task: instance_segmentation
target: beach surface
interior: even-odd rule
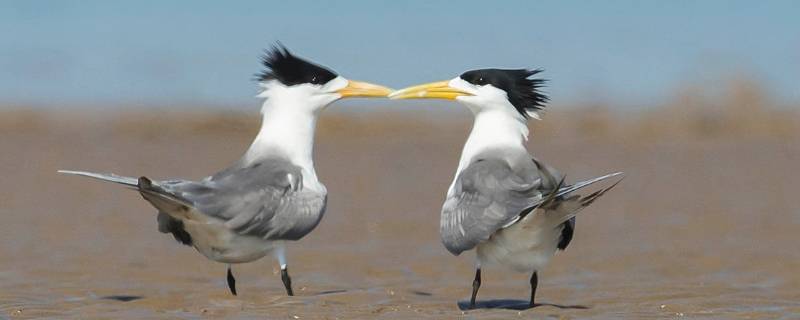
[[[531,122],[530,152],[563,172],[573,181],[622,170],[627,176],[621,184],[579,215],[574,239],[567,250],[559,253],[539,276],[538,308],[524,309],[529,292],[528,276],[493,267],[484,268],[478,310],[465,310],[474,271],[472,252],[455,258],[438,241],[439,212],[472,120],[466,112],[432,116],[405,114],[323,115],[317,135],[315,154],[317,173],[329,191],[328,211],[318,228],[300,241],[289,244],[288,256],[296,297],[285,296],[276,261],[270,258],[235,266],[239,296],[231,296],[225,282],[226,265],[213,262],[157,230],[155,210],[136,193],[116,185],[55,173],[60,169],[85,170],[159,179],[176,178],[199,179],[232,163],[244,152],[258,128],[258,115],[205,112],[111,112],[45,113],[24,111],[3,113],[0,125],[0,319],[77,318],[145,319],[149,318],[308,319],[488,319],[537,318],[570,319],[648,318],[785,319],[800,317],[800,206],[797,183],[800,179],[800,141],[795,119],[759,132],[759,127],[730,131],[705,123],[692,130],[669,130],[663,121],[620,124],[601,115],[570,122],[567,114],[553,111],[542,122]]]

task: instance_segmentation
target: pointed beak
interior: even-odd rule
[[[449,86],[449,81],[439,81],[405,88],[394,92],[389,95],[389,98],[394,99],[443,99],[454,100],[460,96],[471,96],[472,94],[453,87]]]
[[[350,80],[348,80],[348,85],[344,88],[337,91],[343,98],[354,97],[387,97],[393,90],[389,88],[382,86],[365,82]]]

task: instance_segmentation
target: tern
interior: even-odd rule
[[[260,130],[249,148],[239,160],[229,167],[198,181],[182,180],[154,180],[143,176],[139,178],[79,171],[60,170],[61,173],[85,176],[124,185],[139,192],[141,196],[157,209],[158,230],[163,233],[171,233],[178,242],[192,247],[209,259],[227,264],[227,283],[232,294],[236,295],[235,279],[231,271],[231,264],[251,262],[268,255],[274,256],[280,264],[282,282],[288,295],[293,295],[285,251],[286,242],[299,240],[312,231],[319,223],[325,211],[327,199],[327,189],[318,179],[314,166],[312,153],[316,123],[320,114],[328,105],[342,98],[363,97],[386,97],[392,89],[373,84],[345,79],[331,70],[296,56],[281,44],[266,51],[262,59],[265,70],[256,75],[261,90],[257,97],[265,99],[261,109],[262,121]]]
[[[476,270],[469,307],[474,308],[476,296],[481,283],[481,266],[497,264],[530,274],[531,292],[529,306],[534,307],[538,278],[537,271],[542,270],[557,250],[565,250],[574,235],[576,214],[616,185],[621,179],[621,171],[596,178],[567,185],[562,174],[529,154],[525,145],[529,134],[527,119],[538,119],[548,99],[540,90],[546,80],[531,78],[542,70],[514,69],[481,69],[468,71],[453,79],[410,87],[391,93],[390,99],[420,99],[429,98],[454,100],[465,105],[474,114],[474,124],[463,149],[454,180],[450,186],[441,212],[440,231],[441,240],[448,251],[457,256],[467,250],[476,249]],[[578,190],[595,183],[619,176],[619,180],[609,186],[587,194],[577,194]]]

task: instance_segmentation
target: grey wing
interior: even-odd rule
[[[485,241],[500,228],[510,225],[532,208],[532,204],[542,200],[545,193],[554,188],[561,174],[538,166],[535,161],[514,170],[504,159],[482,159],[471,164],[459,174],[442,210],[440,231],[443,244],[452,253],[457,255],[466,250],[471,249],[481,242]]]
[[[235,166],[198,182],[177,180],[160,182],[160,186],[166,191],[178,198],[183,200],[205,215],[222,220],[229,228],[240,234],[275,240],[295,240],[300,239],[316,227],[321,219],[325,209],[327,197],[325,192],[318,192],[304,189],[302,185],[302,173],[300,168],[283,159],[272,159],[245,166]]]

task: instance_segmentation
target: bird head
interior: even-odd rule
[[[544,84],[545,79],[530,78],[543,70],[511,69],[478,69],[468,71],[453,79],[409,87],[393,92],[388,96],[392,99],[423,99],[427,98],[455,100],[464,104],[475,113],[488,110],[499,110],[519,115],[526,119],[531,118],[540,119],[540,112],[549,98],[539,90]]]
[[[365,82],[346,79],[327,68],[293,55],[290,51],[281,45],[278,45],[269,50],[261,57],[265,70],[255,76],[263,90],[258,96],[267,99],[278,100],[276,104],[294,108],[306,108],[313,112],[320,111],[333,102],[342,98],[363,97],[386,97],[392,90],[382,86]]]

